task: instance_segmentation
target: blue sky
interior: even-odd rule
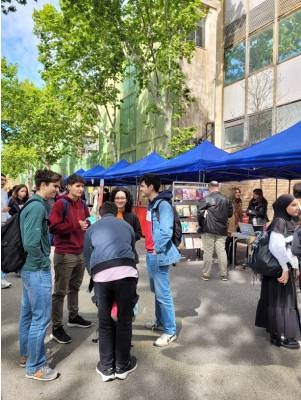
[[[34,2],[33,0],[28,0],[28,4],[24,6],[17,5],[17,12],[1,16],[2,50],[2,56],[6,57],[9,62],[18,65],[18,73],[20,80],[28,79],[36,84],[36,85],[41,86],[42,82],[39,72],[42,67],[38,60],[38,51],[37,47],[38,41],[33,32],[33,23],[32,14],[34,9],[41,9],[46,4],[50,3],[58,7],[59,0],[38,0],[38,2]]]

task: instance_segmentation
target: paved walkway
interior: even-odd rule
[[[95,327],[88,329],[68,328],[74,342],[66,345],[61,345],[46,338],[51,365],[56,365],[61,374],[60,378],[51,382],[41,382],[25,379],[24,370],[18,366],[18,316],[21,291],[21,280],[13,275],[9,277],[14,287],[2,291],[2,400],[9,400],[99,400],[202,400],[295,400],[300,398],[301,388],[301,350],[295,351],[271,346],[264,330],[254,327],[254,318],[260,287],[258,282],[253,284],[251,274],[247,271],[231,270],[229,282],[222,282],[217,279],[217,271],[215,267],[215,275],[208,283],[200,280],[200,263],[196,262],[179,264],[171,269],[172,283],[176,309],[178,332],[178,341],[165,348],[155,348],[152,343],[158,334],[146,330],[143,326],[145,321],[153,318],[153,298],[149,290],[145,266],[142,242],[138,248],[141,255],[139,287],[139,313],[134,324],[133,353],[138,359],[138,369],[124,381],[103,382],[95,370],[98,359],[98,345],[92,342],[95,332]],[[96,310],[87,291],[88,275],[85,280],[80,293],[80,306],[82,315],[96,322]],[[300,292],[298,298],[300,304],[301,298]]]

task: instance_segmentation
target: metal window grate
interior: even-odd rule
[[[246,6],[247,0],[224,0],[224,24],[227,25],[231,23],[242,16],[242,15],[246,14]]]
[[[265,26],[265,25],[269,24],[274,20],[275,4],[275,0],[267,0],[262,3],[250,11],[249,18],[249,31],[250,33]]]
[[[280,16],[286,13],[295,9],[299,6],[300,6],[300,0],[278,0],[278,16]]]
[[[272,135],[272,110],[268,110],[261,112],[248,116],[248,139],[249,143],[256,143]]]
[[[227,25],[224,30],[224,34],[225,38],[224,37],[225,44],[225,48],[227,48],[233,45],[233,43],[237,42],[244,38],[246,35],[246,15],[243,15],[243,16],[237,19],[230,24]]]

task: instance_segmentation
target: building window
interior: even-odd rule
[[[242,120],[241,120],[229,123],[225,123],[224,148],[228,148],[242,145],[244,142],[244,121]]]
[[[279,63],[297,55],[301,54],[301,8],[300,10],[283,19],[279,21]]]
[[[242,42],[230,48],[225,51],[225,75],[224,80],[225,84],[229,84],[241,79],[245,77],[245,44],[246,43]]]
[[[262,68],[267,66],[271,64],[273,59],[273,29],[274,28],[270,27],[250,37],[250,55],[249,72],[251,73]]]
[[[205,48],[205,34],[206,18],[203,18],[197,25],[197,27],[195,31],[190,34],[188,39],[189,41],[193,41],[197,47],[200,47]]]
[[[277,107],[277,132],[280,132],[288,128],[296,123],[300,121],[301,111],[301,101],[296,101],[296,102]]]
[[[248,138],[249,143],[255,143],[260,141],[272,135],[272,110],[268,110],[266,111],[257,113],[249,116],[248,119]]]

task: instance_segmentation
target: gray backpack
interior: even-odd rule
[[[301,257],[301,225],[298,225],[295,230],[293,238],[292,247],[291,249],[293,254],[298,257]]]

